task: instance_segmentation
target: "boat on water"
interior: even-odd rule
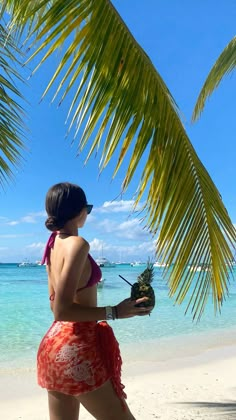
[[[131,262],[130,265],[131,266],[133,267],[145,265],[143,264],[146,264],[140,261],[133,261],[135,262]]]
[[[164,268],[170,266],[166,263],[162,263],[158,261],[157,261],[152,265],[155,267]]]
[[[117,261],[119,262],[115,262],[115,264],[121,266],[119,265],[124,266],[128,266],[126,265],[130,266],[130,263],[129,262]]]
[[[103,267],[108,268],[116,267],[116,264],[109,261],[107,258],[104,257],[100,257],[96,259],[96,263],[97,263],[99,267]]]
[[[196,265],[192,265],[188,266],[188,269],[191,271],[198,272],[203,271],[207,272],[205,271],[209,271],[209,268],[207,264],[200,264]]]
[[[25,260],[18,264],[18,267],[25,267],[23,268],[28,267],[35,267],[39,265],[38,262],[35,263],[27,261],[28,260]]]

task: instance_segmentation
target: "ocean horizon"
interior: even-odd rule
[[[156,304],[150,316],[110,321],[120,345],[123,357],[127,361],[161,361],[170,358],[181,357],[182,353],[191,355],[211,347],[218,347],[235,343],[236,287],[232,274],[230,278],[229,294],[222,307],[221,314],[215,314],[213,302],[210,297],[200,321],[194,321],[190,309],[186,315],[187,300],[180,306],[174,304],[174,300],[168,297],[167,278],[163,278],[163,269],[155,266],[153,286],[156,297]],[[17,263],[0,263],[0,309],[1,323],[0,330],[1,334],[0,349],[0,369],[7,370],[35,368],[35,363],[38,346],[43,336],[53,321],[53,315],[50,309],[48,297],[47,275],[45,266],[19,267]],[[114,267],[102,268],[103,286],[98,288],[98,306],[113,305],[130,296],[130,286],[119,277],[120,274],[132,284],[143,270],[143,266],[133,266],[122,264]]]

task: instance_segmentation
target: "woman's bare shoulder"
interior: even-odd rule
[[[65,244],[68,251],[71,252],[76,253],[81,251],[81,250],[89,252],[90,246],[89,244],[83,237],[79,236],[71,236],[67,238],[66,244]]]

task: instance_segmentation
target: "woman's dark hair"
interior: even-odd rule
[[[50,188],[46,196],[46,201],[45,205],[48,217],[45,223],[48,230],[55,231],[63,228],[67,221],[77,216],[86,205],[87,203],[86,197],[84,191],[77,185],[66,182],[62,182],[55,185]]]

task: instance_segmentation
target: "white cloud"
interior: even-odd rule
[[[26,246],[26,248],[35,249],[44,249],[45,245],[45,243],[39,242],[37,243],[33,243],[29,245]]]
[[[128,220],[119,224],[116,229],[116,235],[123,238],[135,240],[141,240],[145,238],[147,239],[149,235],[148,231],[143,228],[140,221],[137,219],[131,219],[133,220]]]
[[[89,222],[89,224],[94,222],[96,219],[96,218],[93,212],[90,214],[89,214],[86,220],[86,224],[88,224]]]
[[[90,243],[90,248],[91,252],[100,252],[100,253],[107,248],[107,244],[102,240],[100,240],[96,238],[94,238]]]
[[[107,201],[103,203],[102,207],[96,209],[97,212],[104,213],[117,213],[124,212],[129,213],[134,211],[134,200],[116,200],[112,201]],[[142,207],[139,203],[135,209],[135,211],[137,211],[141,210],[141,206]]]
[[[18,221],[10,221],[9,218],[1,216],[0,217],[0,224],[5,225],[13,226],[19,223]]]
[[[139,257],[140,260],[146,260],[148,256],[153,256],[155,252],[155,246],[153,241],[146,241],[135,245],[136,244],[129,246],[121,246],[120,248],[120,252],[124,254],[122,255],[131,256],[129,257],[135,256]]]
[[[108,219],[104,219],[104,220],[97,224],[97,226],[102,233],[111,233],[115,236],[120,238],[132,240],[146,240],[150,237],[148,231],[144,229],[139,219],[135,218],[136,219],[130,219],[120,223],[116,221]]]
[[[14,226],[20,223],[18,222],[20,221],[12,221],[5,223],[10,226]]]
[[[137,213],[141,211],[143,205],[139,204],[135,211],[133,210],[134,200],[117,200],[115,201],[107,201],[99,208],[95,210],[99,213],[109,214],[109,219],[108,217],[103,220],[98,221],[96,224],[96,229],[103,234],[111,234],[119,238],[137,241],[138,240],[149,240],[149,235],[148,231],[144,229],[142,222],[140,218],[135,217]]]
[[[27,215],[21,218],[20,221],[24,223],[36,223],[38,222],[38,218],[46,217],[46,212],[44,211],[39,211],[41,212],[30,213]]]
[[[115,234],[117,229],[118,223],[112,220],[108,219],[105,219],[103,220],[96,225],[101,229],[103,233],[113,233]]]
[[[41,211],[37,212],[32,212],[22,217],[18,219],[20,220],[9,220],[8,218],[0,216],[0,222],[1,224],[5,224],[9,226],[13,226],[17,225],[21,223],[27,223],[32,224],[37,223],[39,218],[46,217],[46,212],[44,211]]]
[[[28,260],[29,258],[29,261],[38,261],[42,256],[44,251],[45,245],[45,243],[41,242],[34,242],[22,248],[20,252],[17,254],[22,256],[18,259],[25,259],[25,257],[26,255]]]
[[[33,236],[30,234],[0,234],[0,238],[17,238],[24,237]]]
[[[25,216],[21,218],[21,222],[26,223],[36,223],[36,220],[34,216],[30,215],[26,216]]]
[[[109,243],[105,241],[94,238],[90,243],[90,249],[91,253],[97,255],[95,256],[103,255],[108,259],[116,261],[120,260],[128,262],[135,260],[140,260],[144,262],[147,261],[148,257],[151,257],[151,259],[155,260],[155,250],[156,240],[148,241],[142,241],[141,243],[129,245],[122,244],[120,245],[114,245],[113,243]]]

